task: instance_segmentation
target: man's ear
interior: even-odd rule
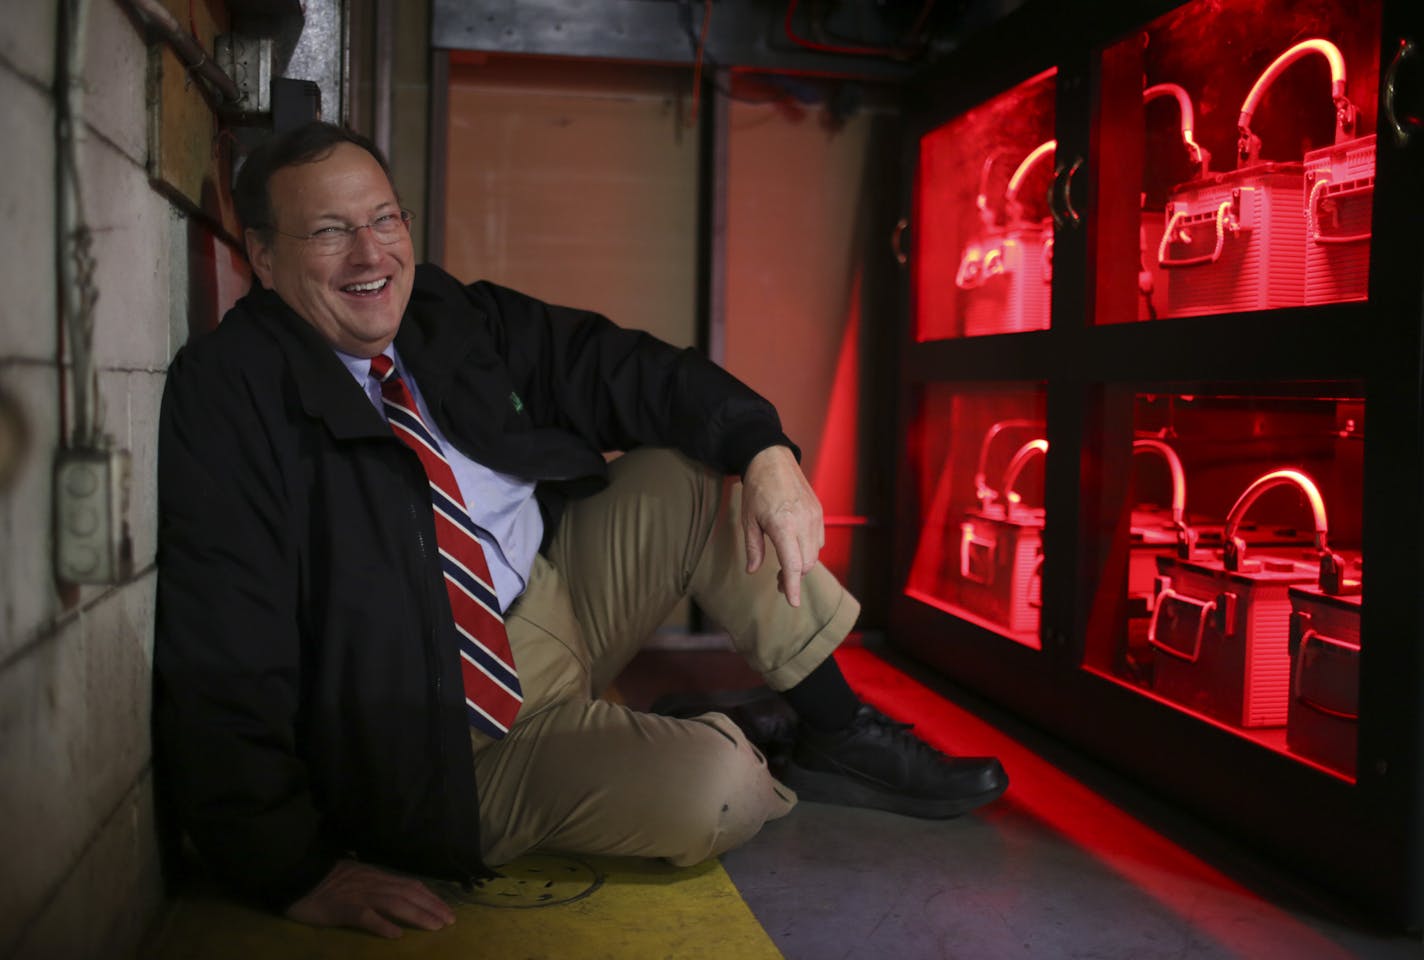
[[[272,253],[270,245],[265,241],[260,231],[253,229],[246,229],[244,235],[248,257],[253,270],[265,288],[274,289],[272,274]]]

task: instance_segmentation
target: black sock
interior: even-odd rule
[[[804,722],[817,730],[828,733],[848,727],[861,703],[850,688],[833,657],[828,657],[798,684],[781,693]]]

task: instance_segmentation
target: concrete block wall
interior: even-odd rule
[[[240,288],[235,257],[155,188],[147,177],[146,47],[116,0],[91,0],[84,62],[86,135],[81,158],[86,219],[94,232],[98,291],[94,345],[104,430],[131,453],[133,473],[128,519],[134,548],[134,574],[122,584],[62,589],[53,578],[52,467],[60,443],[53,79],[57,4],[24,0],[0,19],[0,274],[7,296],[0,310],[0,391],[19,409],[27,444],[12,457],[13,476],[0,492],[0,852],[0,957],[127,957],[164,903],[154,817],[149,719],[155,584],[157,417],[167,364],[190,330],[212,325],[217,304],[190,297],[190,266],[218,279],[228,301]]]

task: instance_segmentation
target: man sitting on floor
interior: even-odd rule
[[[271,139],[246,160],[234,195],[258,282],[214,332],[184,347],[171,367],[160,422],[160,587],[155,669],[159,758],[184,828],[206,861],[235,889],[307,924],[355,926],[385,935],[452,923],[451,911],[419,881],[392,870],[470,881],[533,848],[698,862],[740,844],[803,798],[871,806],[922,816],[955,816],[999,796],[1008,780],[996,759],[944,757],[856,700],[829,655],[854,625],[859,606],[816,560],[823,541],[821,510],[771,405],[706,359],[590,313],[547,304],[487,282],[463,285],[433,266],[414,264],[408,224],[380,153],[365,139],[330,125],[312,124]],[[740,729],[718,712],[687,719],[641,713],[597,698],[681,598],[690,596],[728,631],[736,648],[796,710],[802,723],[786,785],[776,780]],[[629,451],[606,465],[603,451]]]

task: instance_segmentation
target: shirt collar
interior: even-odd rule
[[[346,353],[338,349],[332,348],[337,357],[362,389],[366,390],[370,376],[371,358],[354,356]],[[381,353],[392,360],[398,370],[404,378],[404,373],[393,343]]]

